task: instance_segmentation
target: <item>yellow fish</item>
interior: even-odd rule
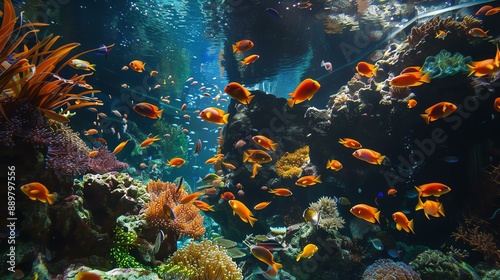
[[[302,258],[307,258],[307,259],[311,258],[318,249],[318,248],[316,245],[312,244],[307,244],[301,253],[297,255],[296,260],[297,261],[298,261]]]

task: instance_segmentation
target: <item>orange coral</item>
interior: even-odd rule
[[[147,185],[147,189],[152,199],[146,204],[145,218],[149,225],[159,228],[166,228],[174,231],[178,234],[185,234],[196,239],[201,237],[205,233],[205,229],[203,226],[203,218],[200,213],[198,208],[192,204],[180,204],[181,199],[189,194],[183,189],[177,190],[176,184],[168,182],[155,181],[151,180]],[[165,205],[171,208],[175,217],[174,219],[168,217]]]
[[[282,156],[276,163],[276,171],[279,176],[283,178],[290,178],[297,177],[301,174],[302,170],[301,168],[303,164],[309,161],[309,146],[305,146],[299,149],[298,149],[292,153],[288,153]]]

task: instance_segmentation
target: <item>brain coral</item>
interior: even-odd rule
[[[395,262],[389,259],[380,259],[375,261],[372,265],[368,266],[363,274],[362,279],[365,280],[391,280],[395,279],[402,280],[421,280],[420,275],[416,272],[409,266],[404,263],[400,262]]]

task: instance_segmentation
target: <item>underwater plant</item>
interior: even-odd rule
[[[276,163],[276,171],[279,176],[283,178],[290,178],[297,177],[301,174],[302,170],[301,168],[303,164],[309,161],[309,146],[305,146],[299,149],[298,149],[292,153],[284,154]]]
[[[442,50],[440,53],[435,56],[431,56],[427,57],[422,67],[423,72],[430,72],[432,79],[438,78],[442,78],[454,75],[458,73],[462,73],[466,74],[469,73],[469,69],[466,65],[471,63],[473,59],[469,56],[465,57],[459,53],[452,54],[446,50]]]

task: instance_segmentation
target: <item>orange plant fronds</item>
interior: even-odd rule
[[[202,237],[205,232],[205,228],[203,226],[203,216],[201,216],[200,211],[196,206],[191,203],[187,204],[180,204],[181,199],[189,194],[183,189],[178,190],[177,185],[169,182],[154,181],[152,180],[148,182],[147,189],[152,199],[146,204],[145,218],[149,225],[159,228],[165,228],[174,230],[177,234],[185,234],[195,239]],[[168,210],[167,206],[174,212],[174,217],[168,217]]]

